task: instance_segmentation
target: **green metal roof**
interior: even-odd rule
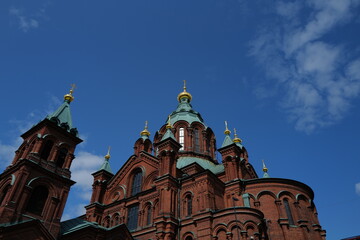
[[[229,134],[227,134],[226,133],[225,138],[222,144],[221,148],[224,147],[228,146],[234,143]]]
[[[188,98],[182,98],[178,105],[177,109],[173,112],[171,113],[170,117],[170,121],[171,125],[178,121],[183,120],[189,123],[190,124],[194,122],[199,122],[205,125],[203,120],[200,114],[194,110],[193,109],[191,104],[190,103]]]
[[[177,161],[177,168],[180,169],[189,165],[193,163],[197,163],[198,164],[202,167],[207,170],[209,170],[215,174],[217,174],[223,172],[224,172],[224,168],[223,164],[216,164],[208,160],[195,157],[180,157]]]
[[[74,135],[78,136],[78,133],[76,128],[73,128],[71,113],[70,108],[70,101],[66,100],[65,100],[61,106],[53,113],[48,115],[46,118],[56,123],[57,123],[57,125],[65,129],[69,132],[73,133]]]
[[[104,162],[100,168],[99,171],[102,170],[106,171],[112,174],[113,174],[112,170],[110,166],[109,160],[105,158]]]
[[[81,229],[90,226],[92,226],[96,228],[101,228],[107,230],[107,228],[101,226],[97,223],[95,222],[90,222],[85,220],[81,218],[76,218],[61,222],[61,233],[62,235],[70,233]]]
[[[177,141],[171,130],[168,128],[166,132],[162,138],[161,141],[165,140],[166,139],[171,138],[176,141]]]

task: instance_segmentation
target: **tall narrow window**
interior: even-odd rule
[[[63,167],[68,151],[66,148],[61,148],[58,153],[57,159],[56,162],[57,167]]]
[[[49,156],[53,146],[54,142],[50,140],[46,141],[42,150],[40,157],[45,160],[47,160]]]
[[[135,195],[141,191],[142,174],[142,172],[140,169],[134,174],[133,179],[131,193],[132,196]]]
[[[138,213],[139,207],[138,205],[134,205],[130,207],[129,206],[128,213],[128,218],[127,225],[130,231],[131,230],[135,230],[138,226]]]
[[[179,128],[179,142],[181,146],[180,150],[184,150],[185,143],[184,140],[184,128]]]
[[[152,207],[150,204],[147,208],[147,217],[146,215],[147,218],[146,225],[150,225],[152,221]]]
[[[48,196],[48,189],[44,186],[38,186],[34,188],[31,195],[26,209],[28,210],[26,211],[39,215],[41,215],[46,201]]]
[[[200,143],[199,136],[199,129],[195,128],[194,133],[194,146],[195,152],[200,152],[200,145],[199,141]]]
[[[290,225],[294,225],[294,222],[293,217],[291,211],[290,205],[289,204],[288,199],[284,198],[286,199],[283,200],[286,213],[288,218],[289,224]]]
[[[186,198],[186,216],[191,216],[192,214],[192,199],[191,195],[187,195]]]

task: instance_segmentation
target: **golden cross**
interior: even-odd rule
[[[71,88],[70,93],[71,95],[76,87],[76,85],[75,84],[71,84]]]

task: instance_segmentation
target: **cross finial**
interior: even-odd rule
[[[145,124],[145,129],[149,128],[148,127],[148,121],[146,119]]]
[[[185,93],[186,91],[186,80],[182,80],[184,81],[184,87],[183,88]]]
[[[106,155],[105,154],[105,159],[108,160],[109,160],[111,156],[110,155],[111,146],[109,146],[108,149],[108,151]]]
[[[228,124],[226,120],[225,123],[225,129],[224,134],[229,135],[231,133],[229,129],[228,128]]]
[[[262,160],[263,166],[263,170],[262,168],[263,172],[267,172],[268,170],[268,169],[265,164],[264,161],[265,160]]]

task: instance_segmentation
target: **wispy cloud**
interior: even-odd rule
[[[342,43],[335,44],[326,40],[326,35],[338,27],[348,23],[354,16],[354,9],[359,6],[360,1],[345,0],[341,1],[333,0],[310,0],[308,1],[277,1],[273,13],[276,17],[272,25],[265,24],[263,28],[258,30],[258,34],[250,45],[250,53],[265,70],[269,81],[261,83],[255,92],[261,98],[269,97],[280,90],[286,92],[280,105],[284,108],[295,125],[295,129],[309,133],[320,127],[328,126],[340,120],[350,109],[352,99],[360,95],[360,58],[352,57],[346,45]],[[307,17],[303,18],[306,12]]]
[[[355,184],[355,191],[359,196],[360,194],[360,183],[356,183],[358,184]]]
[[[17,19],[19,29],[23,31],[23,32],[27,32],[32,29],[35,29],[39,27],[39,21],[33,17],[25,15],[24,10],[18,8],[12,7],[9,10],[9,14]]]

